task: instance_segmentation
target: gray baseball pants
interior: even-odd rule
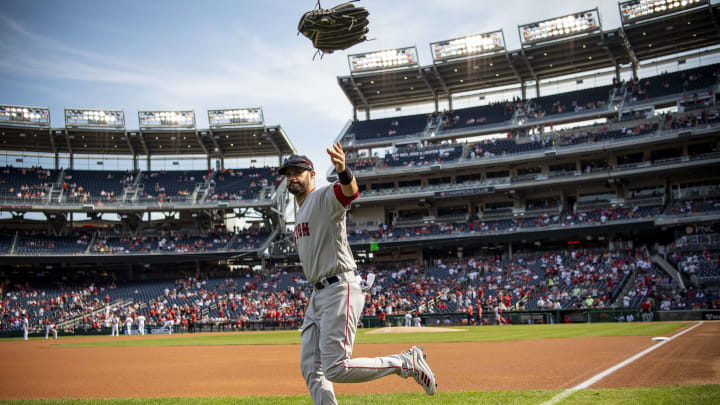
[[[360,283],[360,278],[352,272],[342,273],[339,281],[320,290],[314,290],[310,299],[302,327],[300,367],[313,401],[317,405],[337,405],[332,383],[354,383],[370,381],[392,374],[397,374],[404,378],[408,377],[411,365],[409,356],[401,354],[372,358],[351,358],[356,329],[364,304],[365,298]]]

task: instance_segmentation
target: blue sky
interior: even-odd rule
[[[125,111],[128,128],[137,128],[137,109],[194,109],[198,118],[198,127],[207,128],[207,108],[263,106],[266,123],[283,127],[298,150],[314,160],[321,179],[331,164],[323,149],[331,144],[352,114],[352,108],[337,84],[336,76],[348,74],[347,54],[416,45],[422,65],[432,64],[428,43],[503,28],[509,50],[519,48],[517,25],[598,7],[604,29],[620,26],[616,0],[535,1],[515,0],[495,2],[477,0],[411,1],[364,0],[357,4],[370,10],[370,36],[376,40],[312,61],[314,50],[306,38],[295,35],[300,16],[315,5],[314,0],[220,1],[18,1],[4,0],[0,13],[0,104],[50,107],[53,126],[62,128],[64,107],[120,109]],[[336,5],[323,0],[324,7]]]

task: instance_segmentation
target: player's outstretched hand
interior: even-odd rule
[[[332,150],[329,148],[325,149],[330,156],[332,162],[335,167],[337,173],[341,173],[345,171],[346,166],[345,165],[345,155],[343,151],[342,147],[339,141],[337,143],[332,145]]]

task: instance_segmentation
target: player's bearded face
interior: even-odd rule
[[[312,180],[311,171],[307,170],[299,169],[288,169],[287,173],[288,187],[288,191],[295,196],[304,194],[310,189]]]

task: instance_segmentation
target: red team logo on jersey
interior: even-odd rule
[[[310,236],[309,227],[309,223],[307,222],[302,222],[304,223],[300,223],[295,226],[294,235],[295,241],[302,237],[309,236]]]

